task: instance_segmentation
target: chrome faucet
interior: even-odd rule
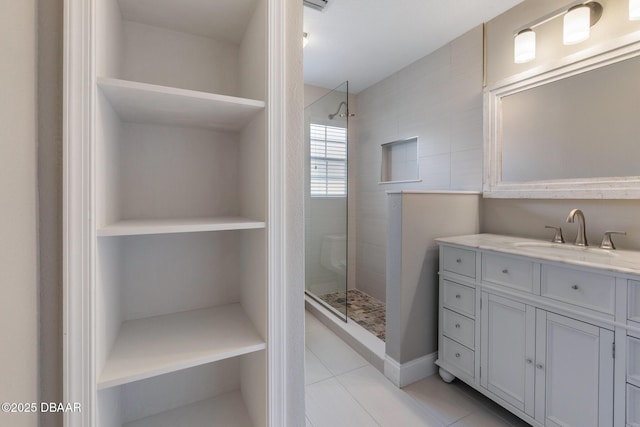
[[[589,246],[586,238],[585,227],[585,218],[583,212],[579,209],[573,209],[569,214],[567,218],[568,223],[574,223],[574,217],[577,216],[578,218],[578,232],[576,238],[575,244],[578,246]]]

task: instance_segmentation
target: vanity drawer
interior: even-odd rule
[[[640,323],[640,281],[630,280],[628,282],[628,319],[635,322]]]
[[[446,271],[455,273],[472,278],[475,278],[476,267],[476,263],[475,259],[476,255],[475,251],[452,247],[447,246],[443,246],[442,254],[443,258],[443,270]]]
[[[627,417],[626,425],[629,427],[640,427],[640,388],[634,386],[630,384],[627,384],[627,400],[626,404],[627,412]]]
[[[615,278],[605,275],[566,268],[547,265],[543,265],[542,272],[541,295],[550,298],[560,301],[613,315],[615,311]]]
[[[628,353],[627,366],[627,381],[632,383],[639,387],[640,387],[640,339],[629,336],[627,339],[627,349]]]
[[[475,289],[443,279],[443,305],[448,308],[463,314],[466,314],[470,316],[475,316]]]
[[[470,377],[474,378],[474,369],[475,365],[474,356],[474,351],[473,351],[454,341],[446,337],[442,337],[443,348],[442,350],[443,358],[446,363],[459,369]]]
[[[533,269],[534,263],[531,261],[488,253],[482,253],[482,280],[522,290],[529,292],[533,292]]]
[[[443,309],[443,323],[442,328],[443,334],[463,345],[472,349],[474,348],[475,336],[475,324],[474,320],[468,318],[451,310]]]

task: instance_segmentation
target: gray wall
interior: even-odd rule
[[[387,274],[387,331],[386,354],[401,364],[437,352],[438,299],[438,268],[439,248],[434,239],[439,237],[456,235],[473,234],[479,231],[479,208],[481,200],[481,194],[468,194],[461,192],[414,192],[401,192],[387,195],[389,216]]]
[[[385,301],[387,202],[386,191],[413,190],[480,190],[482,182],[482,72],[482,27],[477,27],[431,54],[410,65],[357,95],[356,123],[358,135],[356,147],[355,192],[356,238],[356,288]],[[418,151],[421,182],[406,184],[380,184],[381,144],[415,136],[419,138]]]
[[[63,58],[62,39],[63,15],[63,0],[38,0],[38,154],[39,218],[39,245],[40,287],[39,308],[40,400],[48,402],[62,401],[62,241],[61,237],[62,225],[62,65]],[[40,417],[40,427],[62,426],[62,414],[42,413]]]
[[[305,392],[304,375],[299,374],[304,372],[304,274],[303,255],[304,251],[303,182],[304,151],[302,142],[304,137],[303,120],[304,91],[303,80],[303,53],[299,37],[289,36],[286,42],[285,68],[287,75],[285,99],[287,118],[285,129],[286,147],[285,152],[286,202],[286,258],[285,262],[286,278],[286,340],[287,350],[286,359],[287,379],[286,426],[298,426],[303,424],[305,419]],[[301,2],[289,2],[286,6],[287,16],[285,34],[298,35],[303,31]]]
[[[18,1],[3,1],[0,5],[0,51],[3,55],[0,73],[0,192],[2,207],[0,211],[0,282],[2,293],[0,300],[0,325],[2,325],[0,359],[0,402],[38,402],[38,307],[37,164],[37,98],[36,65],[37,53],[36,26],[36,0]],[[18,427],[38,425],[38,414],[16,414],[0,412],[0,425]]]
[[[537,28],[537,57],[533,62],[517,65],[513,61],[513,30],[566,4],[564,0],[527,0],[487,23],[486,28],[487,58],[487,82],[489,86],[517,74],[529,72],[535,68],[548,67],[566,60],[569,55],[574,55],[582,50],[605,43],[612,38],[622,37],[638,30],[638,23],[625,18],[628,2],[617,0],[600,0],[604,7],[603,17],[591,30],[590,40],[571,46],[564,46],[561,41],[562,19],[557,19]],[[640,200],[571,200],[485,199],[483,204],[481,228],[485,232],[514,235],[546,239],[552,237],[543,225],[563,225],[567,242],[575,239],[576,225],[564,223],[568,212],[577,206],[585,212],[587,224],[587,236],[592,244],[599,244],[604,230],[622,230],[628,233],[626,237],[618,237],[615,241],[618,248],[640,250]]]

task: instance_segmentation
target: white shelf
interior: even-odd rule
[[[151,123],[236,131],[242,129],[266,104],[262,101],[242,98],[130,81],[108,78],[98,78],[97,82],[98,86],[122,120],[139,123]]]
[[[265,222],[255,221],[240,217],[219,217],[217,218],[169,219],[163,220],[125,220],[114,223],[99,229],[97,233],[98,237],[158,234],[215,231],[256,229],[265,228]]]
[[[104,389],[199,365],[205,364],[265,349],[265,343],[244,313],[240,304],[230,304],[222,306],[124,322],[98,381],[98,389]]]
[[[174,427],[178,426],[199,427],[221,426],[230,427],[253,427],[240,392],[230,392],[214,398],[181,407],[162,413],[124,424],[123,427]]]

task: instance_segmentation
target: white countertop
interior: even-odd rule
[[[618,250],[607,250],[601,249],[597,246],[579,247],[570,242],[562,244],[546,241],[526,238],[491,234],[475,234],[452,237],[446,237],[434,239],[438,242],[468,247],[476,249],[487,250],[535,258],[544,260],[600,269],[627,274],[640,275],[640,251]]]

